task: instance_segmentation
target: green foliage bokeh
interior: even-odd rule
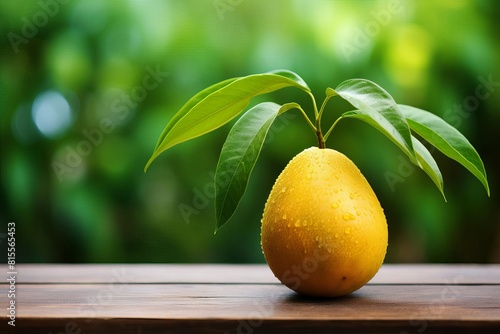
[[[460,130],[478,150],[486,166],[492,194],[488,199],[481,184],[462,167],[436,151],[434,155],[442,171],[448,203],[422,171],[410,168],[409,162],[390,141],[365,124],[349,120],[340,123],[326,145],[343,152],[355,162],[375,190],[387,216],[390,236],[386,262],[500,262],[499,154],[500,44],[498,39],[500,8],[498,1],[285,1],[214,0],[202,1],[153,1],[45,0],[39,1],[0,1],[0,63],[1,137],[0,238],[5,238],[7,221],[16,221],[17,261],[29,262],[264,262],[260,247],[260,220],[265,201],[276,177],[293,156],[316,142],[313,134],[298,112],[280,116],[272,127],[241,204],[233,219],[214,236],[213,175],[220,150],[231,124],[205,136],[174,147],[156,160],[145,175],[143,169],[164,126],[176,111],[197,91],[227,78],[280,69],[290,69],[303,77],[321,102],[326,86],[334,87],[346,79],[360,77],[377,82],[394,96],[396,101],[432,111]],[[286,89],[255,100],[271,99],[278,103],[296,101],[311,113],[309,98],[298,90]],[[350,106],[336,99],[328,107],[323,123],[327,126]],[[35,115],[42,100],[50,107]]]

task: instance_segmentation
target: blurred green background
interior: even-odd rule
[[[375,81],[391,93],[398,102],[430,110],[458,128],[478,150],[486,166],[492,194],[489,199],[480,182],[458,164],[436,151],[435,157],[443,173],[447,203],[424,172],[404,169],[408,161],[393,143],[365,123],[347,120],[337,126],[327,145],[348,155],[359,167],[376,192],[388,218],[390,239],[386,262],[500,262],[499,150],[500,100],[500,6],[498,1],[311,1],[219,0],[197,1],[131,1],[71,0],[0,1],[0,61],[1,137],[0,240],[4,246],[8,221],[15,221],[17,262],[265,262],[260,249],[260,220],[266,198],[278,174],[295,154],[315,144],[315,137],[298,113],[280,116],[272,128],[236,216],[214,236],[213,175],[222,144],[231,124],[203,137],[176,146],[159,157],[146,174],[142,171],[161,131],[173,114],[193,95],[205,87],[227,78],[278,69],[292,69],[305,79],[321,103],[326,86],[336,86],[345,79],[359,77]],[[306,95],[296,89],[286,89],[264,97],[280,103],[297,101],[310,112],[311,105]],[[325,127],[349,107],[335,98],[328,106]],[[389,184],[387,175],[399,175],[397,182]]]

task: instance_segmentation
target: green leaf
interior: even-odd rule
[[[231,82],[224,82],[219,88],[215,87],[217,84],[198,94],[194,97],[174,116],[160,136],[160,140],[151,157],[146,165],[145,170],[160,153],[175,145],[202,135],[221,127],[239,114],[250,102],[253,97],[287,87],[296,87],[308,92],[309,88],[299,76],[289,71],[276,71],[278,72],[251,75],[235,79]]]
[[[310,90],[310,89],[305,81],[297,74],[291,71],[287,70],[274,70],[267,73],[272,74],[273,74],[282,76],[290,79],[296,82],[304,88],[306,88],[306,90]]]
[[[413,155],[405,145],[403,140],[399,133],[389,121],[378,113],[373,111],[370,109],[365,109],[363,110],[355,110],[346,112],[340,116],[341,119],[345,118],[349,118],[358,119],[363,121],[371,125],[385,135],[399,147],[400,147],[405,154],[409,157],[412,162],[418,165],[418,159],[417,155]]]
[[[432,180],[436,185],[440,191],[443,196],[446,202],[446,198],[444,192],[442,175],[438,166],[436,162],[429,151],[419,140],[412,136],[413,145],[417,156],[418,161],[418,165]]]
[[[358,109],[360,113],[365,115],[363,119],[380,130],[408,155],[411,161],[416,163],[416,157],[413,146],[410,129],[405,119],[399,110],[397,105],[389,93],[376,84],[368,80],[362,79],[352,79],[343,82],[333,90],[327,90],[327,94],[333,95],[334,92]],[[371,117],[370,121],[365,117]]]
[[[251,174],[262,148],[266,136],[270,127],[277,116],[282,113],[293,108],[297,108],[300,106],[295,103],[289,103],[282,106],[271,102],[266,102],[257,105],[246,112],[233,126],[222,148],[215,175],[215,193],[216,231],[226,223],[233,215],[246,189]]]
[[[414,131],[444,154],[454,160],[458,162],[471,172],[483,185],[487,192],[488,196],[491,196],[484,165],[478,153],[466,138],[455,128],[439,117],[427,111],[413,107],[404,105],[399,105],[400,110],[407,120],[410,127]]]
[[[155,151],[159,147],[161,143],[167,134],[178,121],[185,115],[197,104],[206,97],[212,93],[226,86],[230,83],[238,79],[238,77],[234,78],[231,78],[215,84],[201,91],[191,98],[172,118],[168,123],[162,132],[159,138],[155,147]]]
[[[331,87],[327,87],[327,89],[325,91],[325,95],[328,97],[333,97],[337,95],[338,95],[336,91],[332,88]]]

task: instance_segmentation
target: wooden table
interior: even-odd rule
[[[5,279],[0,285],[1,333],[118,333],[124,334],[217,332],[228,333],[441,333],[500,333],[500,265],[384,265],[374,279],[358,291],[346,297],[335,299],[313,299],[301,297],[278,282],[266,265],[134,265],[59,265],[24,264],[16,266],[16,309],[15,328],[8,325],[9,289],[13,288]],[[1,268],[5,274],[8,270],[4,264]]]

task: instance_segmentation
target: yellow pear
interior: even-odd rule
[[[383,262],[387,250],[388,236],[386,219],[377,197],[367,181],[353,162],[343,154],[335,150],[312,147],[303,151],[293,158],[279,176],[275,183],[265,206],[262,222],[261,237],[262,249],[267,262],[274,275],[285,285],[301,294],[312,296],[331,297],[346,295],[362,287],[377,273]]]

